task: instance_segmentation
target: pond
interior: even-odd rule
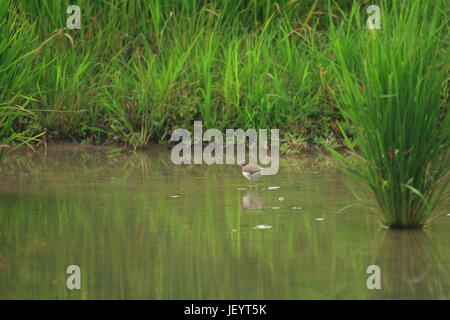
[[[176,166],[171,163],[169,151],[155,147],[147,151],[123,154],[107,148],[75,148],[64,145],[53,145],[45,155],[29,153],[10,158],[0,169],[0,299],[432,299],[450,299],[450,217],[445,215],[433,221],[425,231],[393,231],[382,228],[373,214],[366,208],[352,208],[342,212],[337,212],[354,198],[348,186],[349,180],[334,169],[320,164],[313,158],[282,158],[279,173],[274,176],[264,176],[254,188],[242,175],[239,167],[231,165],[204,165]],[[81,290],[69,290],[65,284],[70,275],[65,272],[70,264],[79,266],[81,273]],[[381,289],[368,290],[367,280],[371,275],[366,269],[373,264],[380,267]]]

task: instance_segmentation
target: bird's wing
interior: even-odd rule
[[[263,169],[260,166],[252,164],[250,164],[246,165],[243,169],[243,171],[249,172],[251,173],[255,173],[260,171]]]

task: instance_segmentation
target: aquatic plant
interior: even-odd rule
[[[441,99],[444,85],[449,79],[450,53],[448,47],[448,16],[444,14],[445,1],[395,1],[382,7],[382,30],[368,30],[360,14],[361,8],[356,4],[344,24],[332,25],[329,35],[331,47],[336,58],[336,75],[338,86],[335,97],[342,113],[353,130],[354,138],[346,137],[347,142],[356,156],[351,158],[333,152],[342,162],[344,171],[357,181],[364,183],[370,190],[376,203],[374,209],[379,215],[383,224],[392,228],[412,228],[423,227],[434,215],[434,210],[440,201],[447,198],[450,141],[449,130],[448,96]]]

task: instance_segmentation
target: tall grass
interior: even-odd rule
[[[20,85],[12,85],[4,81],[4,92],[11,98],[16,91],[22,96],[30,97],[28,108],[37,115],[32,122],[33,128],[47,132],[47,138],[65,139],[93,143],[116,141],[136,148],[148,145],[152,141],[165,142],[174,128],[191,127],[194,119],[204,121],[206,127],[224,128],[241,127],[280,128],[312,143],[316,137],[328,138],[334,134],[329,128],[339,116],[334,112],[324,80],[324,75],[331,70],[319,52],[327,45],[322,31],[328,29],[324,1],[311,0],[307,1],[199,1],[187,0],[165,1],[160,0],[150,1],[115,0],[104,2],[83,0],[76,3],[81,7],[82,21],[81,30],[67,30],[65,26],[69,1],[47,1],[41,4],[29,0],[19,1],[2,1],[1,14],[10,17],[1,24],[10,31],[1,33],[1,52],[9,51],[8,42],[15,38],[20,49],[16,53],[20,64],[2,58],[2,68],[6,67],[11,81],[19,81]],[[17,130],[27,129],[31,122],[23,123],[19,122],[13,127]],[[348,0],[340,3],[347,7],[354,1]]]
[[[368,186],[377,204],[376,209],[383,224],[392,228],[412,228],[421,227],[430,220],[439,201],[446,198],[445,191],[448,185],[449,152],[450,148],[448,99],[441,100],[443,85],[448,77],[450,58],[448,46],[448,16],[444,12],[446,1],[422,1],[412,0],[407,2],[393,0],[389,6],[382,5],[382,30],[369,30],[364,27],[364,18],[360,16],[361,9],[356,3],[345,25],[332,26],[330,33],[330,43],[336,59],[336,75],[339,86],[335,97],[344,117],[354,128],[355,140],[360,156],[356,156],[356,163],[336,153],[343,162],[345,170],[352,177]]]
[[[32,61],[37,52],[36,48],[30,47],[33,41],[33,35],[36,25],[29,23],[19,15],[13,13],[9,11],[13,6],[12,1],[4,0],[0,5],[0,32],[1,36],[0,41],[0,162],[8,152],[31,140],[35,140],[43,133],[37,133],[37,129],[33,122],[36,118],[36,114],[27,107],[34,98],[22,94],[29,84],[29,80],[34,72]],[[19,123],[25,124],[23,129],[15,127]]]

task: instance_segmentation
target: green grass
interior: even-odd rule
[[[412,228],[421,227],[433,217],[433,211],[440,200],[448,199],[445,193],[448,183],[450,139],[448,105],[448,98],[442,101],[443,84],[449,81],[450,55],[448,49],[448,16],[443,13],[444,1],[423,1],[411,0],[406,7],[403,1],[392,1],[390,8],[382,7],[383,17],[382,30],[368,30],[363,28],[360,6],[355,5],[345,25],[334,26],[329,33],[333,52],[336,58],[336,74],[339,86],[335,96],[344,117],[354,128],[355,140],[348,145],[357,144],[360,153],[355,162],[336,154],[343,162],[346,172],[352,177],[368,186],[376,202],[376,210],[383,224],[392,228]]]
[[[232,3],[224,1],[135,1],[117,0],[105,2],[78,1],[82,14],[82,30],[65,30],[68,1],[47,1],[40,5],[31,0],[18,1],[10,0],[1,2],[2,36],[0,51],[9,59],[2,58],[0,84],[3,92],[0,103],[5,103],[17,96],[17,105],[28,102],[27,109],[36,114],[32,121],[15,121],[14,128],[19,131],[32,128],[36,134],[45,130],[47,139],[60,139],[98,144],[112,142],[123,143],[134,148],[145,147],[151,142],[166,142],[175,128],[192,126],[193,120],[202,120],[207,128],[280,128],[312,143],[318,138],[325,140],[336,134],[331,128],[338,116],[330,99],[328,78],[329,64],[323,52],[328,47],[323,30],[327,30],[326,1],[237,1]],[[347,8],[353,1],[342,1]],[[8,48],[12,40],[15,51]]]
[[[0,41],[0,161],[5,157],[7,153],[21,145],[37,139],[43,133],[38,133],[38,129],[34,121],[37,119],[36,114],[27,107],[34,99],[24,93],[30,84],[29,77],[34,71],[33,60],[33,56],[38,52],[39,47],[30,46],[33,42],[32,36],[36,25],[23,19],[18,15],[11,14],[8,10],[10,4],[9,1],[5,1],[0,4],[0,32],[1,36]],[[22,128],[17,128],[17,123],[23,123]]]

